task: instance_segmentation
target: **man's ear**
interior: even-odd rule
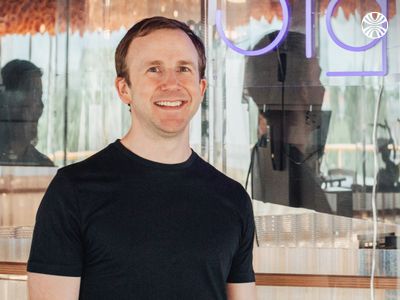
[[[207,80],[204,78],[203,77],[200,81],[200,88],[202,99],[203,102],[204,95],[207,88]]]
[[[118,94],[120,98],[124,103],[129,105],[132,101],[130,92],[130,88],[125,78],[121,77],[117,77],[115,80],[115,86],[117,90]]]

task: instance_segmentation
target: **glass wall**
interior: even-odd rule
[[[393,0],[341,1],[309,0],[305,1],[241,0],[169,0],[147,1],[107,0],[66,0],[24,1],[0,3],[0,60],[2,81],[0,100],[0,265],[0,292],[8,299],[26,299],[24,267],[30,247],[30,238],[36,211],[45,190],[58,168],[84,159],[124,134],[130,126],[129,110],[118,98],[114,85],[114,51],[119,41],[130,26],[144,17],[159,15],[176,18],[189,24],[204,40],[207,50],[207,69],[208,91],[200,109],[191,122],[190,141],[193,149],[217,168],[244,185],[252,196],[257,228],[254,253],[259,299],[374,299],[398,299],[398,244],[400,209],[399,156],[400,124],[400,2]],[[374,13],[362,21],[370,12],[380,12],[387,17],[387,24]],[[370,275],[378,275],[370,289]],[[383,29],[388,29],[386,35],[377,38]]]
[[[398,143],[400,137],[399,58],[399,3],[395,1],[222,1],[216,8],[221,9],[221,19],[216,15],[216,43],[219,48],[217,61],[223,62],[220,80],[225,122],[222,126],[224,134],[221,153],[222,169],[246,186],[253,199],[257,227],[256,270],[269,285],[286,286],[296,285],[300,288],[262,287],[261,299],[374,299],[396,299],[400,296],[396,290],[399,286],[397,265],[399,252],[398,247],[400,193]],[[366,37],[368,26],[389,30],[383,37]],[[385,289],[376,278],[371,285],[368,279],[372,274],[392,281]],[[365,280],[364,288],[353,283],[358,280]],[[376,12],[381,12],[389,21],[380,20]],[[279,277],[266,277],[261,273],[283,275]],[[353,284],[344,283],[344,278],[351,278]],[[340,277],[340,282],[332,282]]]

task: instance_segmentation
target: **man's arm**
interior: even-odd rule
[[[229,283],[226,285],[227,297],[228,300],[255,300],[257,299],[256,292],[256,287],[254,282],[251,282],[247,283]]]
[[[77,300],[79,297],[80,281],[81,277],[75,277],[61,276],[51,275],[36,273],[32,273],[28,272],[28,290],[29,300]]]

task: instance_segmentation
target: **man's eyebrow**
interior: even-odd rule
[[[197,66],[196,65],[193,61],[189,60],[179,60],[178,63],[178,65],[191,65],[193,67]]]
[[[149,61],[143,61],[141,65],[145,67],[153,65],[160,66],[158,65],[163,65],[163,62],[160,60],[153,60]],[[193,67],[194,69],[196,66],[196,64],[191,60],[179,60],[176,64],[181,66],[184,65],[189,65]]]
[[[159,60],[153,60],[151,61],[146,61],[142,62],[142,65],[146,66],[153,65],[160,65],[163,63]]]

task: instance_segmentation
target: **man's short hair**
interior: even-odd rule
[[[182,30],[190,38],[198,53],[199,71],[200,78],[204,78],[206,65],[205,47],[201,39],[192,31],[188,25],[180,21],[160,16],[154,16],[156,17],[147,18],[140,21],[130,28],[118,45],[115,54],[115,64],[117,76],[124,78],[130,86],[130,81],[126,62],[126,58],[130,44],[136,38],[145,36],[157,30],[166,29]]]

